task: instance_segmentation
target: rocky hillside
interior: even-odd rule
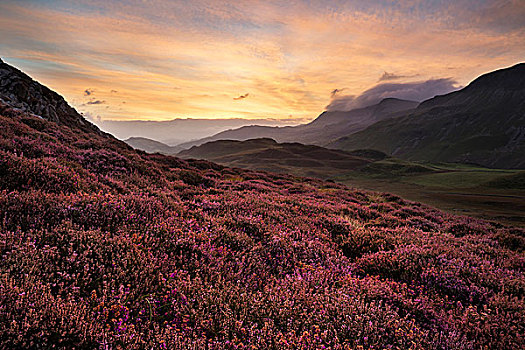
[[[101,134],[98,128],[85,120],[82,116],[67,103],[62,96],[35,81],[27,75],[19,70],[5,63],[0,58],[0,111],[6,108],[35,115],[54,122],[92,132]]]
[[[470,163],[499,168],[525,168],[525,64],[519,64],[512,67],[489,73],[478,78],[462,90],[422,102],[415,111],[407,116],[381,121],[358,133],[344,137],[330,144],[331,148],[350,150],[364,148],[373,148],[392,155],[412,160],[455,162]]]

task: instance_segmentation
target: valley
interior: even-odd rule
[[[369,150],[359,150],[351,152],[332,150],[317,146],[309,146],[296,143],[278,143],[270,139],[254,139],[245,141],[231,141],[227,140],[211,142],[176,154],[183,158],[205,159],[225,166],[292,174],[297,176],[312,177],[339,182],[351,187],[378,192],[389,192],[411,200],[421,202],[453,213],[472,216],[520,226],[525,226],[525,170],[493,169],[472,165],[448,163],[432,163],[408,161],[388,156],[381,152]]]

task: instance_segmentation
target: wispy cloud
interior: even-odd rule
[[[415,76],[416,75],[409,75],[411,76],[405,75],[398,75],[393,73],[389,73],[385,71],[381,76],[378,81],[386,81],[397,80],[405,78],[407,78]]]
[[[235,100],[241,100],[247,98],[249,95],[249,93],[244,94],[237,97],[232,98]]]
[[[85,103],[88,105],[99,105],[104,104],[107,102],[103,100],[91,100]]]

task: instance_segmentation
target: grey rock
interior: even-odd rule
[[[84,117],[68,104],[63,97],[41,84],[34,80],[24,73],[0,60],[0,101],[2,105],[30,114],[42,117],[44,119],[60,124],[90,132],[94,132],[100,135],[105,135],[96,126],[84,119]]]

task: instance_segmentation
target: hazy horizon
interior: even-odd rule
[[[133,137],[143,137],[164,143],[170,146],[175,146],[182,143],[196,140],[216,134],[222,131],[253,125],[270,126],[294,126],[307,121],[287,119],[280,120],[272,119],[246,119],[238,118],[220,119],[176,118],[168,121],[134,120],[127,121],[111,120],[98,120],[88,119],[102,130],[111,134],[117,138],[123,140]]]

